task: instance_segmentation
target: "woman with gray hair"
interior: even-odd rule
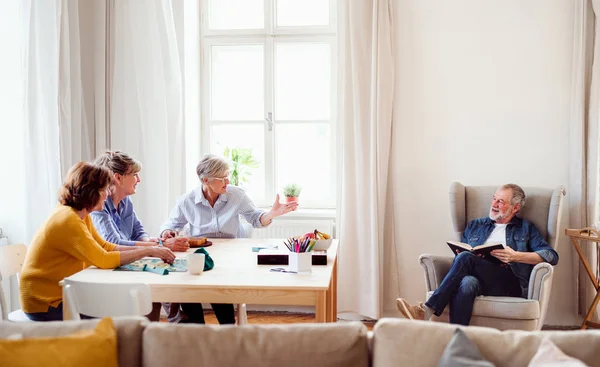
[[[257,209],[251,200],[241,188],[230,185],[230,167],[228,161],[215,155],[205,155],[198,164],[196,170],[200,183],[198,187],[179,198],[167,221],[161,226],[160,231],[163,238],[175,238],[176,232],[188,224],[190,231],[190,236],[197,237],[222,238],[236,238],[240,225],[240,215],[256,229],[269,225],[273,219],[296,209],[298,202],[280,203],[278,194],[272,208],[268,211]],[[220,324],[235,323],[233,304],[213,304],[213,309]],[[182,308],[187,315],[190,322],[204,323],[201,304],[182,304]],[[194,306],[194,315],[199,318],[192,320],[192,315],[185,309]]]

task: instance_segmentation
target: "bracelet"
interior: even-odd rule
[[[162,239],[159,238],[158,241],[159,247],[163,247],[164,246],[163,243]]]

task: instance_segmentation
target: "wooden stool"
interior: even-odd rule
[[[587,273],[597,292],[593,301],[581,326],[581,329],[585,329],[589,326],[596,328],[600,328],[600,324],[595,322],[590,321],[591,318],[600,300],[600,286],[598,280],[594,274],[583,252],[579,241],[583,241],[596,243],[600,242],[600,232],[596,229],[587,227],[582,229],[566,229],[565,234],[569,236],[574,247],[579,257],[582,262]]]

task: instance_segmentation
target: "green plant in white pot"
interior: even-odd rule
[[[297,202],[299,196],[302,189],[301,188],[298,184],[289,184],[284,187],[283,192],[283,193],[286,198],[286,202]]]

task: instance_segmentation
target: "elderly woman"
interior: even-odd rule
[[[198,164],[196,169],[201,185],[179,198],[167,221],[161,227],[161,237],[166,238],[171,238],[175,236],[175,231],[179,230],[189,223],[191,236],[198,237],[225,238],[236,238],[240,225],[240,214],[255,228],[259,228],[269,225],[273,219],[296,209],[298,202],[280,203],[278,194],[272,208],[267,212],[256,208],[253,203],[243,190],[237,187],[229,185],[230,166],[228,162],[222,158],[214,155],[205,155]],[[212,304],[216,316],[220,324],[235,323],[233,304]],[[190,322],[205,323],[201,304],[182,304],[182,308]]]
[[[136,193],[136,188],[140,180],[141,163],[124,152],[116,151],[107,151],[96,159],[95,164],[108,168],[111,172],[114,185],[111,193],[104,203],[102,210],[91,213],[93,223],[100,235],[107,241],[126,246],[150,246],[163,245],[174,251],[185,251],[190,248],[187,238],[169,238],[164,241],[159,238],[152,238],[147,234],[134,209],[133,204],[129,196]],[[148,317],[153,321],[160,321],[160,303],[153,303],[153,310]],[[169,315],[169,321],[177,321],[177,315]],[[165,310],[169,313],[170,309],[169,304],[165,302]]]
[[[96,159],[96,164],[107,168],[111,171],[114,184],[112,192],[104,203],[102,210],[91,213],[94,226],[105,240],[122,246],[150,246],[163,245],[174,251],[185,251],[190,248],[186,238],[171,238],[164,241],[158,238],[150,238],[137,216],[129,196],[135,194],[137,185],[141,182],[139,174],[142,167],[140,163],[125,153],[118,151],[107,151]]]
[[[21,302],[23,310],[30,319],[36,321],[45,321],[62,320],[62,293],[59,281],[80,271],[87,266],[92,265],[104,269],[114,268],[149,256],[161,258],[165,262],[173,263],[175,256],[168,248],[150,247],[122,246],[110,243],[102,239],[95,229],[90,218],[90,213],[101,209],[109,193],[109,187],[112,183],[111,173],[105,168],[81,161],[70,169],[58,195],[59,203],[44,225],[40,228],[29,247],[20,276],[20,284]]]

